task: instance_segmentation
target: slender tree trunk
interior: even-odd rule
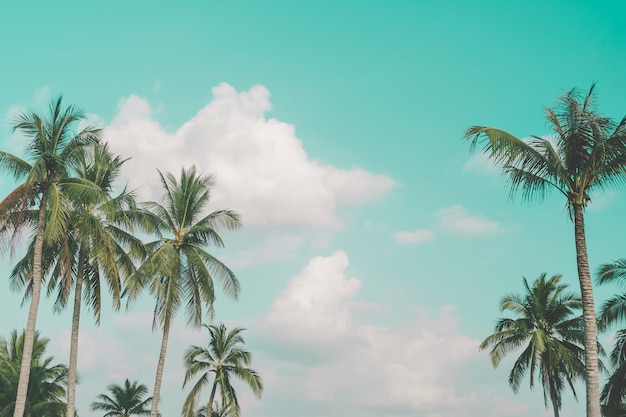
[[[24,343],[14,412],[13,417],[23,417],[24,413],[29,381],[33,347],[37,316],[41,290],[42,277],[42,271],[41,267],[46,216],[46,201],[45,196],[42,196],[39,209],[39,214],[34,251],[32,284],[32,295],[24,338]]]
[[[158,361],[157,370],[155,380],[152,403],[150,417],[157,417],[159,400],[160,400],[160,392],[162,380],[165,359],[167,348],[169,333],[170,323],[167,318],[164,323],[162,341],[160,353]]]
[[[76,382],[77,366],[78,344],[79,328],[81,308],[82,290],[84,275],[83,263],[85,262],[85,257],[81,244],[81,249],[79,253],[78,269],[75,287],[72,321],[69,367],[68,376],[67,405],[66,416],[75,416],[75,396]]]
[[[586,399],[587,413],[587,417],[601,417],[599,388],[597,336],[596,318],[591,278],[589,269],[584,224],[583,206],[579,205],[574,205],[574,221],[577,262],[579,280],[583,307],[584,333],[585,362]]]
[[[212,405],[215,397],[217,385],[217,375],[216,375],[211,392],[207,406],[206,417],[211,417],[212,415]],[[224,405],[221,406],[224,407]]]

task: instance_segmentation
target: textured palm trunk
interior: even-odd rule
[[[206,417],[211,417],[212,415],[212,404],[213,404],[216,392],[217,384],[217,375],[214,381],[213,385],[209,399],[207,406]],[[224,405],[221,406],[224,407]]]
[[[162,341],[155,380],[151,410],[150,417],[157,417],[158,411],[158,405],[160,397],[160,392],[162,381],[163,372],[168,341],[169,333],[169,329],[170,325],[169,320],[166,319],[164,324]]]
[[[81,304],[82,288],[84,276],[84,271],[83,264],[85,260],[84,252],[81,250],[79,254],[78,271],[75,288],[72,321],[69,367],[66,416],[75,416],[75,396],[76,382],[77,366],[78,344],[79,328],[81,308]]]
[[[574,225],[578,273],[583,307],[585,360],[586,401],[587,417],[601,417],[600,406],[598,366],[597,332],[596,323],[596,318],[592,286],[589,268],[585,235],[583,207],[580,205],[574,205]]]
[[[46,215],[46,201],[43,195],[40,204],[37,231],[35,242],[33,265],[32,288],[32,293],[31,300],[24,339],[24,343],[14,412],[13,417],[23,417],[24,413],[29,381],[33,347],[37,316],[41,290],[42,276],[42,272],[41,268]]]

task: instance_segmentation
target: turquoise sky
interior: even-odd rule
[[[11,118],[17,109],[43,109],[51,98],[62,93],[66,102],[78,104],[105,128],[113,149],[131,158],[127,178],[132,186],[154,191],[156,168],[175,171],[192,163],[217,176],[216,204],[240,210],[247,221],[243,231],[224,235],[227,248],[216,252],[236,270],[244,291],[238,303],[219,298],[216,319],[246,327],[248,346],[255,354],[255,366],[267,381],[264,397],[258,402],[242,387],[244,415],[252,417],[437,416],[523,416],[544,414],[541,387],[514,395],[506,384],[509,361],[495,371],[477,345],[492,330],[503,294],[521,291],[521,278],[560,273],[577,290],[573,230],[562,200],[555,194],[532,205],[509,199],[505,180],[478,159],[470,158],[461,137],[468,125],[495,125],[521,137],[548,134],[542,106],[552,106],[561,93],[575,87],[587,89],[597,81],[599,111],[618,120],[626,114],[624,2],[603,1],[449,2],[398,1],[203,1],[169,2],[14,2],[0,7],[0,136],[3,150],[21,153],[21,144],[10,133]],[[152,386],[160,335],[151,335],[152,302],[146,297],[126,312],[105,311],[100,329],[85,315],[79,362],[78,413],[90,417],[89,404],[109,384],[128,377]],[[593,196],[586,220],[591,268],[626,255],[623,237],[624,190],[616,189]],[[202,344],[207,336],[179,323],[168,352],[162,410],[164,417],[177,416],[183,400],[181,354],[189,344]],[[59,361],[67,362],[69,313],[53,315],[50,300],[42,302],[38,325]],[[0,336],[25,325],[26,312],[5,278],[0,296]],[[579,416],[584,408],[582,387],[580,405],[567,393],[562,416]],[[408,243],[396,237],[416,232],[424,241]],[[597,288],[598,305],[616,288]],[[12,184],[2,177],[0,191],[5,196]],[[3,256],[5,276],[13,260]]]

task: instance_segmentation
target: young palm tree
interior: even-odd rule
[[[551,139],[534,136],[526,142],[500,129],[481,126],[470,127],[465,134],[465,140],[469,141],[472,152],[479,143],[485,143],[483,151],[498,164],[509,177],[512,195],[520,189],[523,199],[542,198],[548,189],[555,189],[565,197],[573,221],[579,282],[582,296],[585,335],[586,391],[587,417],[600,417],[596,316],[586,246],[584,219],[584,209],[590,201],[592,191],[603,190],[606,186],[626,182],[626,117],[617,123],[598,114],[595,107],[595,94],[593,85],[587,94],[582,94],[578,89],[573,89],[560,98],[555,109],[546,109],[546,117],[555,133]]]
[[[90,407],[91,411],[105,411],[104,417],[128,417],[136,415],[149,415],[150,411],[149,406],[152,401],[152,397],[144,399],[148,391],[146,386],[135,381],[131,383],[127,378],[122,386],[113,383],[106,388],[111,395],[100,394]]]
[[[210,332],[209,348],[191,346],[184,355],[184,363],[186,370],[183,387],[200,372],[204,372],[194,385],[185,401],[182,414],[187,417],[194,417],[197,401],[203,387],[209,385],[212,378],[212,386],[208,402],[204,410],[213,410],[213,404],[218,387],[222,405],[227,405],[228,414],[236,417],[240,415],[240,407],[232,381],[233,377],[244,381],[258,398],[262,394],[263,386],[261,378],[256,371],[248,368],[251,362],[251,353],[243,349],[244,340],[241,334],[245,329],[237,327],[229,332],[224,324],[205,326]]]
[[[236,230],[240,225],[239,215],[230,210],[220,210],[201,217],[209,201],[211,187],[213,183],[212,177],[199,175],[194,167],[187,169],[182,169],[179,181],[171,174],[159,174],[165,193],[162,203],[150,202],[145,205],[149,212],[149,221],[159,233],[159,239],[146,245],[149,255],[144,263],[139,267],[134,279],[128,281],[125,291],[131,301],[146,287],[156,299],[153,324],[162,326],[163,336],[155,380],[151,417],[156,417],[169,334],[172,321],[181,305],[185,304],[188,324],[199,327],[203,317],[203,309],[206,305],[210,314],[215,298],[213,278],[221,281],[224,292],[233,299],[237,298],[240,289],[238,280],[232,271],[205,249],[210,243],[223,248],[223,242],[218,233],[218,229]]]
[[[51,365],[52,357],[44,358],[45,350],[50,340],[40,337],[37,331],[34,338],[32,358],[30,372],[28,396],[24,407],[24,415],[28,417],[44,416],[55,417],[63,417],[66,405],[63,401],[67,384],[68,368],[62,364]],[[16,395],[18,387],[19,373],[25,336],[23,332],[19,337],[17,331],[13,331],[8,341],[0,339],[0,417],[8,417],[13,414],[16,403]]]
[[[561,404],[561,394],[567,383],[576,397],[573,380],[584,375],[584,335],[582,320],[576,313],[582,306],[580,298],[571,293],[565,293],[566,285],[560,283],[560,274],[547,279],[544,273],[530,287],[526,279],[523,279],[525,291],[524,295],[508,295],[503,298],[500,307],[501,311],[509,311],[515,314],[517,318],[500,318],[495,327],[495,333],[486,338],[480,346],[480,350],[491,348],[490,355],[493,366],[497,367],[506,354],[524,347],[522,353],[516,361],[509,375],[509,384],[516,394],[526,373],[530,371],[530,388],[534,387],[535,375],[538,370],[544,391],[544,400],[547,408],[549,398],[553,406],[554,416],[558,417]]]
[[[70,199],[97,193],[97,187],[83,180],[72,178],[71,167],[80,149],[99,141],[100,130],[92,126],[87,127],[76,134],[72,127],[85,118],[84,114],[73,106],[63,108],[61,97],[51,102],[49,115],[42,117],[32,111],[18,114],[14,129],[27,139],[25,150],[28,161],[6,152],[0,150],[0,169],[11,174],[18,180],[24,180],[0,204],[0,237],[9,238],[14,245],[20,233],[24,229],[35,228],[34,261],[33,267],[31,300],[27,322],[14,417],[23,417],[26,399],[37,316],[43,276],[42,265],[42,254],[45,240],[53,241],[63,234],[67,226],[71,211]],[[38,212],[34,219],[30,214],[33,206]]]

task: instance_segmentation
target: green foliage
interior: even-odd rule
[[[537,371],[543,386],[546,407],[550,398],[556,415],[561,406],[561,394],[566,385],[570,387],[576,397],[573,381],[584,375],[583,320],[577,313],[582,307],[581,298],[565,291],[567,286],[560,283],[560,274],[548,278],[543,273],[531,286],[523,279],[525,291],[523,295],[514,294],[505,296],[501,302],[500,311],[508,311],[514,314],[517,318],[500,318],[495,327],[495,333],[487,337],[480,346],[481,350],[491,348],[489,355],[493,366],[497,367],[508,353],[521,352],[509,375],[508,382],[514,392],[518,391],[525,374],[530,373],[530,387],[533,388]]]
[[[575,88],[560,98],[555,108],[545,108],[546,117],[554,133],[551,137],[532,136],[529,140],[522,140],[500,129],[482,126],[474,126],[467,129],[464,138],[470,145],[470,151],[474,151],[477,146],[483,145],[482,151],[497,164],[502,166],[511,183],[511,196],[520,191],[523,199],[529,200],[543,197],[548,189],[555,189],[565,196],[569,207],[576,205],[586,206],[590,199],[591,192],[615,184],[624,184],[626,180],[626,117],[617,123],[610,119],[599,115],[595,106],[596,98],[593,85],[586,95]]]
[[[100,394],[90,407],[92,411],[105,411],[104,417],[125,417],[146,415],[150,415],[150,405],[152,401],[152,397],[144,398],[147,394],[148,390],[146,386],[135,381],[131,383],[127,378],[122,386],[113,383],[106,388],[111,394]]]
[[[152,230],[158,233],[159,239],[145,244],[149,255],[125,288],[130,301],[135,299],[145,287],[156,298],[155,321],[169,327],[169,323],[180,307],[184,304],[188,323],[198,327],[201,325],[203,305],[208,305],[211,313],[215,298],[214,278],[220,282],[225,293],[235,300],[240,292],[240,285],[234,273],[225,265],[206,250],[207,246],[213,245],[223,247],[223,242],[217,231],[223,229],[234,230],[240,227],[241,223],[238,214],[230,210],[219,210],[203,216],[208,202],[213,181],[212,177],[199,175],[194,167],[188,169],[181,169],[180,181],[172,175],[159,173],[164,192],[164,197],[161,203],[149,202],[145,204],[147,212],[142,218],[143,230]]]
[[[54,417],[61,417],[65,415],[66,404],[63,400],[66,393],[68,368],[62,364],[52,365],[53,357],[44,357],[49,340],[41,337],[37,331],[34,340],[27,399],[26,400],[24,416],[29,417],[45,416]],[[0,339],[0,417],[8,417],[13,415],[17,390],[24,340],[24,333],[18,336],[17,331],[13,331],[8,340]]]
[[[245,342],[241,334],[245,330],[237,327],[229,331],[224,324],[203,326],[209,330],[210,336],[208,348],[196,346],[188,348],[184,356],[184,363],[186,370],[183,387],[201,372],[200,377],[192,388],[185,401],[183,408],[183,415],[187,417],[195,417],[201,410],[195,411],[202,388],[209,385],[213,378],[211,394],[207,406],[203,408],[205,415],[207,409],[213,410],[212,405],[216,391],[218,388],[223,408],[213,411],[235,417],[240,416],[240,407],[236,393],[232,384],[233,378],[240,379],[250,387],[257,398],[261,395],[263,388],[262,380],[258,373],[248,367],[251,362],[251,353],[243,349]]]
[[[626,415],[626,329],[621,329],[616,332],[614,346],[610,356],[610,360],[613,370],[603,388],[601,395],[602,414],[607,417],[622,417]],[[599,328],[604,331],[614,325],[623,324],[626,317],[626,293],[620,293],[609,298],[602,306],[599,318]],[[597,279],[599,284],[614,283],[621,285],[626,284],[626,259],[621,259],[611,263],[602,265],[599,270]]]

